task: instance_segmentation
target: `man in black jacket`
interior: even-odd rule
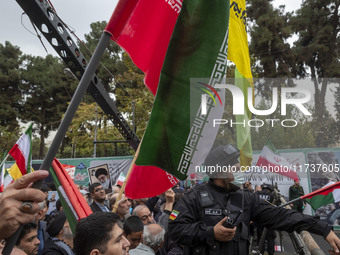
[[[70,228],[69,224],[63,211],[61,211],[52,218],[51,217],[51,221],[48,226],[47,231],[50,236],[45,243],[42,255],[74,255],[71,247],[73,244],[73,235]]]
[[[274,200],[274,196],[272,192],[274,191],[273,187],[271,185],[264,183],[261,187],[262,190],[257,192],[256,195],[258,195],[260,199],[268,203],[269,203],[273,204]],[[269,229],[268,230],[265,239],[267,241],[268,245],[267,244],[268,247],[267,252],[268,250],[268,255],[274,255],[275,249],[275,241],[276,235],[275,230]],[[257,234],[258,242],[259,244],[264,229],[265,228],[261,225],[257,225]],[[265,246],[264,244],[261,248],[261,253],[264,254]]]
[[[110,211],[108,207],[105,204],[106,195],[104,190],[101,184],[99,183],[94,183],[89,186],[89,190],[92,200],[93,198],[93,202],[90,206],[92,212],[98,212],[102,211],[104,212],[108,212]]]
[[[185,254],[226,254],[230,255],[237,254],[244,255],[248,254],[248,241],[249,225],[250,221],[254,221],[258,224],[266,226],[273,229],[283,230],[288,232],[306,230],[323,236],[330,244],[335,252],[338,252],[340,245],[340,241],[328,225],[314,217],[301,214],[296,211],[272,206],[260,200],[258,196],[250,192],[245,192],[238,188],[244,181],[242,173],[238,172],[239,168],[238,158],[240,153],[231,145],[220,146],[212,150],[205,161],[205,166],[226,166],[227,171],[218,173],[211,175],[208,183],[196,186],[187,193],[176,205],[170,216],[169,225],[169,233],[172,240],[177,243],[185,246]]]

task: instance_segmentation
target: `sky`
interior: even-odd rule
[[[35,32],[27,15],[22,16],[23,11],[19,5],[15,0],[0,0],[0,32],[1,30],[0,43],[3,44],[8,40],[14,45],[19,46],[22,52],[36,56],[45,56],[47,55],[37,36],[33,35]],[[118,0],[95,0],[91,1],[87,0],[50,0],[60,18],[69,26],[73,28],[78,37],[84,40],[84,34],[90,33],[90,24],[97,21],[108,21],[112,14]],[[57,56],[54,50],[43,37],[43,41],[50,54]]]
[[[23,11],[19,5],[15,0],[0,0],[0,32],[1,30],[0,43],[3,44],[8,40],[14,45],[19,46],[22,52],[26,54],[43,56],[47,55],[38,38],[32,34],[34,30],[29,20],[27,15],[22,16]],[[82,39],[84,39],[84,34],[90,33],[90,24],[97,21],[108,21],[118,1],[119,0],[51,0],[52,3],[58,14],[63,20],[64,22],[75,29],[75,33]],[[278,6],[285,3],[287,11],[292,11],[298,9],[302,0],[274,0],[274,6]],[[54,50],[43,37],[43,41],[48,51],[48,53],[57,56]]]

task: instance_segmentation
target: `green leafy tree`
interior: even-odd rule
[[[34,122],[34,129],[38,131],[40,139],[39,158],[43,158],[44,154],[45,138],[47,138],[51,131],[56,130],[60,123],[62,114],[66,111],[68,102],[70,101],[76,86],[76,82],[72,79],[67,77],[64,73],[64,66],[58,59],[49,54],[46,58],[40,57],[26,56],[22,70],[22,78],[23,80],[22,89],[24,96],[20,102],[21,106],[20,117],[23,122]]]
[[[123,53],[123,60],[127,69],[128,70],[117,76],[117,80],[115,92],[116,96],[116,101],[117,105],[122,112],[124,112],[130,121],[131,124],[133,124],[133,103],[135,108],[134,110],[135,126],[136,132],[138,137],[142,137],[146,128],[151,112],[152,107],[154,99],[153,95],[147,88],[144,83],[144,73],[134,65],[131,59],[127,53]]]
[[[36,137],[33,136],[33,133],[32,136],[32,159],[42,159],[39,154],[40,143],[40,139]],[[44,149],[44,155],[47,152],[48,148],[45,144]]]
[[[290,25],[290,21],[292,17],[292,13],[286,13],[283,5],[278,8],[274,8],[272,4],[272,0],[249,0],[247,8],[247,16],[250,26],[248,26],[250,33],[250,43],[249,50],[252,57],[252,70],[255,78],[292,78],[295,74],[295,60],[296,56],[287,40],[292,36],[292,29]],[[270,91],[277,81],[270,79],[266,79],[262,83],[258,83],[257,93],[267,99],[271,96]]]
[[[60,157],[93,157],[95,136],[96,120],[97,117],[97,141],[120,141],[124,140],[120,133],[117,130],[111,123],[101,109],[94,103],[87,103],[83,102],[79,106],[66,135],[69,142],[62,149],[60,153]],[[127,144],[123,143],[113,144],[115,143],[101,143],[96,145],[96,156],[101,157],[125,155],[130,155],[132,151]]]
[[[315,108],[314,115],[315,119],[314,122],[317,136],[316,141],[317,147],[330,145],[328,137],[335,137],[335,133],[329,129],[332,120],[330,114],[326,109],[326,94],[329,84],[333,82],[333,78],[340,77],[339,44],[340,32],[340,8],[339,10],[340,2],[337,0],[307,0],[302,3],[301,7],[297,12],[296,16],[291,23],[298,36],[294,49],[297,53],[298,73],[301,77],[310,77],[314,79],[314,88],[315,92],[314,96]]]
[[[10,42],[6,41],[4,45],[0,43],[0,156],[2,152],[5,153],[14,145],[19,134],[18,111],[19,105],[18,103],[22,96],[20,89],[20,73],[19,69],[21,62],[21,56],[22,54],[20,50],[17,46],[13,46]]]
[[[104,84],[108,92],[114,93],[115,97],[115,102],[120,112],[122,112],[132,128],[134,124],[138,137],[142,137],[144,133],[151,110],[154,98],[152,94],[145,86],[143,81],[144,77],[144,73],[136,67],[129,57],[118,45],[111,41],[101,60],[102,65],[98,66],[97,74]],[[94,50],[106,25],[106,22],[96,22],[91,24],[91,32],[85,36],[85,46],[92,51]],[[81,45],[80,48],[85,54],[88,60],[90,56],[87,50]]]
[[[254,150],[261,150],[269,138],[277,148],[284,149],[315,147],[315,142],[313,124],[297,109],[290,106],[287,109],[287,115],[282,116],[276,112],[269,116],[264,116],[254,115],[252,119],[258,119],[258,123],[251,124],[254,126],[258,126],[258,128],[251,128],[252,144]],[[262,99],[256,108],[260,110],[269,109],[272,105],[266,100]],[[293,118],[297,123],[288,120]]]
[[[111,86],[114,81],[114,76],[126,70],[125,66],[122,59],[122,49],[115,43],[112,40],[108,45],[106,50],[101,58],[101,63],[98,67],[96,73],[101,80],[104,86],[108,92],[112,92],[112,86]],[[85,34],[85,43],[80,45],[80,49],[88,61],[91,57],[92,53],[95,49],[101,36],[104,29],[107,23],[104,21],[100,22],[95,22],[90,25],[92,31],[88,34]]]

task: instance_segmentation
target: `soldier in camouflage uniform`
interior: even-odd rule
[[[289,191],[289,200],[292,200],[299,197],[304,195],[304,191],[302,186],[300,184],[298,180],[294,180],[294,185],[290,186]],[[302,200],[301,200],[293,202],[290,206],[293,207],[291,208],[298,211],[302,213],[305,206],[305,205]]]

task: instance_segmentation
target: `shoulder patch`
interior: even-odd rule
[[[175,210],[173,210],[170,215],[169,218],[171,220],[175,220],[179,214],[179,212]]]

